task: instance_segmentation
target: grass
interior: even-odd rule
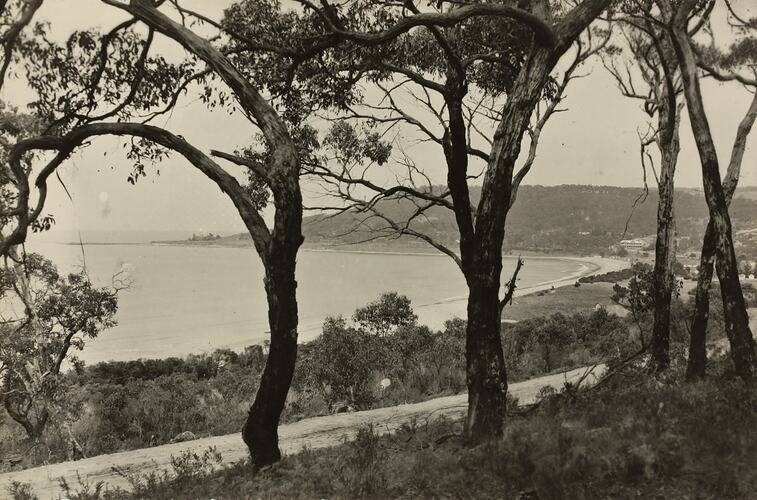
[[[607,283],[593,283],[591,284],[583,284],[578,287],[566,286],[547,291],[515,298],[512,304],[506,307],[503,315],[503,319],[519,321],[560,313],[569,315],[578,312],[593,310],[595,306],[599,304],[618,314],[613,308],[620,308],[610,300],[613,284]]]
[[[378,437],[371,427],[362,428],[356,440],[328,449],[303,451],[283,459],[280,463],[255,473],[244,462],[210,473],[202,460],[177,461],[184,466],[173,475],[134,482],[136,492],[110,491],[82,497],[69,490],[68,498],[105,499],[157,498],[191,499],[324,498],[334,499],[385,498],[626,499],[697,499],[754,498],[757,487],[753,461],[757,453],[757,433],[750,431],[757,426],[757,392],[720,369],[708,381],[692,384],[682,383],[680,372],[668,375],[663,379],[653,378],[640,369],[629,368],[597,389],[591,389],[570,397],[561,394],[546,397],[534,412],[510,419],[502,438],[471,448],[460,439],[461,424],[450,420],[418,421],[392,435]]]

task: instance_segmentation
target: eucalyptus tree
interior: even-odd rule
[[[23,139],[10,150],[8,162],[15,194],[1,216],[15,223],[3,229],[0,252],[6,254],[25,241],[29,228],[45,222],[44,210],[48,180],[73,152],[101,135],[131,137],[128,157],[136,164],[128,179],[133,182],[146,173],[146,162],[163,160],[168,153],[179,154],[214,183],[232,201],[249,232],[264,269],[271,341],[268,359],[242,435],[257,466],[279,460],[277,427],[292,377],[297,348],[296,255],[301,244],[302,198],[299,181],[302,164],[317,146],[315,135],[304,119],[317,107],[338,107],[355,95],[351,83],[362,74],[315,71],[320,65],[344,62],[350,51],[329,51],[345,44],[374,47],[390,42],[418,27],[451,26],[476,16],[506,17],[531,26],[535,33],[528,56],[530,69],[519,73],[518,95],[504,112],[493,165],[498,167],[485,184],[489,200],[498,200],[476,218],[484,243],[478,260],[496,265],[501,248],[503,202],[498,194],[511,183],[505,174],[514,162],[531,111],[547,82],[549,72],[576,37],[610,0],[587,0],[565,15],[538,7],[532,11],[501,4],[471,4],[443,12],[421,12],[415,8],[401,9],[394,5],[356,2],[346,20],[338,15],[339,7],[322,2],[323,9],[302,0],[303,9],[284,10],[278,2],[263,0],[243,1],[228,8],[221,22],[183,7],[178,0],[168,2],[101,0],[128,17],[105,34],[88,31],[75,32],[62,47],[46,39],[43,26],[36,25],[20,59],[28,81],[39,97],[31,107],[49,125],[45,133]],[[250,122],[251,135],[259,142],[235,152],[212,151],[207,154],[180,135],[150,123],[174,109],[183,94],[198,88],[207,105],[234,105]],[[503,418],[497,413],[505,407],[500,344],[490,354],[486,347],[497,324],[483,311],[479,323],[486,327],[471,339],[472,398],[477,432],[479,436]],[[186,61],[170,63],[153,49],[153,41],[159,35],[180,45],[188,55]],[[243,184],[213,158],[244,166],[249,179]],[[31,156],[45,158],[33,179],[38,199],[31,203],[32,170],[25,166]],[[497,292],[479,265],[476,293]],[[273,198],[273,227],[267,226],[261,211],[269,195]],[[495,380],[487,374],[489,360],[494,360]],[[472,231],[474,218],[468,213],[466,227]],[[397,12],[383,17],[383,7]],[[475,307],[489,310],[480,299]],[[467,251],[465,260],[475,258]]]
[[[19,43],[22,38],[22,34],[31,24],[35,14],[42,4],[44,0],[5,0],[0,3],[0,43],[2,43],[2,60],[0,63],[0,88],[3,85],[9,68],[13,59],[17,52]]]
[[[755,347],[739,277],[728,205],[729,198],[720,177],[720,164],[713,140],[701,90],[696,51],[691,37],[689,24],[698,12],[706,8],[707,2],[696,0],[655,0],[665,18],[680,65],[688,112],[701,163],[705,196],[710,216],[710,245],[714,244],[714,252],[718,263],[715,267],[720,283],[723,301],[726,329],[730,336],[731,349],[737,374],[745,380],[753,380],[755,365]],[[703,346],[703,330],[693,341],[695,366],[688,371],[693,376],[700,376],[704,371]],[[753,122],[748,113],[742,123],[742,130],[748,130]],[[702,259],[706,267],[705,256],[713,246],[707,248],[708,240],[706,235],[702,255]],[[739,165],[742,146],[737,138],[735,153]],[[749,40],[737,53],[743,54],[743,48],[749,50],[754,44]],[[701,281],[704,287],[711,278],[711,274]],[[738,175],[726,179],[730,184]],[[704,305],[699,301],[698,308]]]
[[[13,203],[4,212],[6,219],[15,219],[15,226],[4,230],[2,245],[5,254],[25,240],[29,227],[43,222],[48,180],[73,152],[96,137],[110,135],[132,137],[127,155],[135,165],[127,180],[133,183],[145,173],[148,161],[161,161],[169,153],[178,153],[216,185],[234,204],[249,232],[265,270],[264,282],[268,303],[271,346],[264,373],[242,434],[256,464],[263,465],[279,459],[277,428],[294,368],[297,344],[296,255],[301,242],[302,203],[299,182],[299,141],[293,137],[298,129],[274,108],[277,96],[267,93],[264,85],[247,76],[227,55],[228,37],[204,37],[186,26],[188,21],[201,22],[225,34],[221,25],[202,15],[186,11],[176,1],[162,5],[147,0],[127,2],[104,2],[130,15],[108,32],[76,31],[62,47],[46,39],[41,25],[18,49],[24,51],[20,60],[30,85],[38,94],[31,107],[48,125],[44,133],[23,139],[12,148],[7,159],[15,191]],[[183,93],[198,88],[209,106],[235,101],[250,122],[251,131],[260,131],[262,145],[242,150],[239,156],[218,151],[207,154],[176,133],[148,123],[174,109]],[[170,63],[153,48],[155,37],[160,35],[180,43],[190,56],[180,63]],[[30,201],[32,170],[24,165],[31,155],[52,152],[33,179],[39,196],[33,206]],[[248,182],[243,184],[214,160],[211,155],[243,164],[248,170]],[[270,192],[273,199],[273,225],[269,229],[261,213]],[[295,16],[278,25],[282,36],[299,20]],[[179,22],[165,11],[172,6]],[[141,23],[147,27],[142,33],[135,28]],[[230,98],[222,84],[231,90]]]
[[[750,104],[737,127],[726,172],[722,184],[726,205],[730,204],[739,180],[748,138],[757,117],[757,52],[755,48],[755,36],[757,25],[754,19],[745,19],[734,10],[730,2],[725,2],[731,35],[735,35],[735,40],[724,50],[718,47],[716,34],[711,34],[707,45],[691,44],[701,74],[700,78],[711,78],[717,81],[740,87],[753,94]],[[714,221],[710,219],[705,232],[700,258],[699,271],[695,296],[695,305],[691,325],[691,340],[688,353],[687,377],[691,379],[704,377],[706,370],[706,343],[709,314],[709,295],[716,259],[717,236]],[[726,326],[729,338],[733,339],[732,325],[727,321]],[[724,305],[728,299],[725,295],[727,289],[720,287]]]
[[[371,229],[375,237],[405,235],[424,241],[450,257],[464,274],[468,288],[466,348],[468,409],[465,431],[469,440],[476,442],[501,434],[505,417],[507,378],[501,339],[501,307],[514,288],[516,275],[511,280],[504,298],[500,297],[503,247],[507,214],[515,202],[518,187],[534,163],[540,134],[550,116],[559,110],[562,92],[581,62],[597,48],[579,37],[611,1],[589,0],[578,2],[529,2],[528,9],[517,15],[495,15],[501,4],[459,4],[442,0],[421,10],[415,3],[377,4],[373,23],[401,25],[402,16],[455,16],[462,20],[454,25],[429,26],[360,50],[368,39],[342,36],[348,30],[358,31],[363,18],[349,15],[352,2],[321,8],[303,1],[320,15],[328,32],[342,41],[338,49],[352,57],[333,65],[333,70],[351,73],[362,86],[363,98],[340,117],[353,123],[352,133],[337,123],[339,141],[334,141],[332,160],[308,164],[309,172],[322,180],[327,192],[348,205],[338,203],[333,207],[338,214],[350,209],[359,216],[358,225]],[[423,141],[437,145],[442,151],[447,182],[444,187],[435,186],[422,160],[403,153],[391,172],[370,168],[381,163],[350,155],[358,144],[376,143],[375,134],[387,139],[392,130],[403,126],[417,131]],[[414,224],[437,206],[452,212],[459,235],[458,249],[419,230]],[[386,208],[394,203],[403,203],[412,208],[410,216],[398,221]],[[464,18],[473,7],[492,10],[487,18]],[[480,197],[474,202],[469,183],[483,178]],[[527,133],[531,141],[525,159],[520,159],[523,139]],[[574,47],[572,57],[562,58]],[[378,93],[376,102],[369,98]]]
[[[658,189],[657,226],[652,296],[654,305],[652,333],[649,343],[651,367],[654,371],[662,371],[669,366],[671,306],[675,285],[673,268],[676,254],[674,203],[674,179],[680,148],[680,116],[682,108],[682,87],[677,60],[669,33],[660,22],[658,13],[651,2],[640,0],[624,1],[614,18],[617,28],[619,42],[606,50],[603,59],[604,66],[614,78],[623,96],[640,101],[644,112],[652,122],[640,136],[640,159],[646,185],[647,167],[653,171]],[[655,168],[655,157],[648,151],[651,145],[656,145],[659,168]]]
[[[0,327],[0,397],[9,416],[23,427],[30,439],[39,440],[53,411],[65,414],[66,403],[60,376],[65,363],[78,363],[73,351],[83,349],[87,340],[97,337],[100,333],[116,324],[114,318],[117,308],[117,293],[127,285],[118,275],[114,279],[114,287],[94,287],[84,271],[62,276],[51,262],[36,254],[9,256],[0,272],[0,304],[4,304],[4,310],[12,310],[11,303],[16,302],[24,311],[17,317],[3,317]]]

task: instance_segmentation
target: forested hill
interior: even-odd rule
[[[582,254],[605,252],[622,238],[628,220],[628,229],[624,238],[647,238],[651,242],[656,229],[657,189],[650,188],[647,198],[639,198],[643,193],[641,189],[603,186],[568,185],[546,186],[522,186],[507,222],[505,250],[559,252]],[[375,220],[359,225],[365,214],[346,213],[333,217],[318,215],[306,218],[303,227],[307,247],[330,247],[348,244],[361,249],[398,250],[411,247],[430,248],[426,243],[411,236],[375,240],[370,228],[384,226],[383,221]],[[686,250],[688,246],[697,251],[707,222],[707,209],[702,192],[691,189],[677,191],[675,203],[679,239],[679,250]],[[458,237],[453,215],[445,208],[437,207],[426,212],[426,217],[415,220],[411,227],[455,248]],[[735,231],[757,227],[757,199],[753,196],[739,196],[732,203],[731,210]],[[384,202],[378,206],[388,216],[399,221],[405,220],[416,207],[408,202]],[[241,234],[224,238],[213,243],[239,245],[250,239],[248,235]],[[480,187],[472,187],[471,195],[474,205],[480,196]],[[755,193],[747,187],[743,192],[750,195]]]

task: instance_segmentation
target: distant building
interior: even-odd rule
[[[640,249],[646,246],[646,242],[644,240],[636,238],[638,239],[621,240],[620,245],[627,249]]]

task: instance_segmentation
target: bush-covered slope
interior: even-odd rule
[[[523,186],[508,220],[505,249],[512,250],[551,251],[574,253],[591,253],[604,252],[622,238],[646,237],[655,234],[656,221],[657,193],[652,189],[644,199],[642,189],[601,186],[567,185],[550,187],[540,186]],[[307,243],[319,245],[359,242],[371,238],[371,232],[357,222],[362,219],[358,214],[346,213],[335,217],[313,216],[305,220],[304,231]],[[680,190],[676,196],[675,207],[680,249],[697,251],[707,222],[708,212],[702,193],[694,190]],[[435,208],[428,211],[425,217],[414,220],[412,227],[454,247],[457,237],[453,214],[444,208]],[[733,201],[731,212],[736,230],[750,228],[757,224],[757,200],[741,196]],[[382,211],[396,220],[404,220],[416,208],[409,203],[385,202],[380,205]],[[374,246],[426,246],[424,242],[408,236],[403,238],[370,242]],[[480,189],[474,188],[471,192],[474,204],[480,195]],[[382,226],[381,220],[369,221],[373,228]]]

